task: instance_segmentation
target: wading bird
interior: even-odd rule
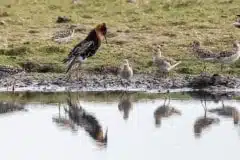
[[[195,56],[199,59],[203,61],[204,65],[203,68],[203,72],[207,71],[206,70],[206,62],[214,62],[216,59],[217,55],[215,54],[211,51],[207,49],[201,47],[201,46],[200,42],[195,40],[195,42],[194,40],[191,44],[192,51]]]
[[[69,28],[55,32],[52,37],[52,40],[58,43],[66,43],[70,42],[74,35],[75,30],[76,26],[75,25],[71,25]]]
[[[119,74],[122,79],[129,81],[133,76],[133,71],[132,67],[129,63],[127,59],[125,59],[120,69]],[[126,89],[127,88],[127,84],[125,84]]]
[[[158,71],[161,75],[165,75],[169,74],[169,72],[181,63],[181,61],[177,62],[175,60],[162,56],[161,49],[160,51],[160,47],[158,44],[154,49],[153,47],[153,52],[152,59],[153,57],[153,62],[156,66],[158,70]]]
[[[75,63],[79,63],[78,64],[79,69],[84,60],[95,55],[98,49],[101,45],[102,40],[105,39],[107,44],[106,33],[107,35],[107,27],[105,23],[103,23],[98,25],[93,29],[92,29],[86,38],[75,46],[68,55],[69,56],[62,61],[65,63],[67,63],[67,70],[66,72],[68,73]]]
[[[221,72],[223,69],[223,65],[226,64],[230,64],[236,62],[240,57],[240,46],[239,41],[234,41],[233,46],[233,50],[231,51],[221,51],[219,52],[217,57],[217,61],[221,63]]]

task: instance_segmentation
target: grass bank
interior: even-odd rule
[[[70,50],[78,41],[83,39],[92,27],[101,22],[106,22],[109,27],[108,44],[103,44],[97,55],[85,62],[84,68],[88,71],[102,71],[117,67],[124,58],[128,58],[132,64],[136,73],[149,73],[152,71],[151,52],[151,45],[157,43],[162,45],[163,54],[184,62],[176,69],[175,74],[197,74],[201,72],[202,63],[192,56],[187,47],[192,40],[200,40],[204,46],[213,50],[231,49],[233,41],[240,37],[240,29],[235,28],[231,25],[236,19],[235,15],[239,14],[240,3],[236,0],[149,0],[149,4],[131,4],[127,3],[123,0],[81,0],[81,4],[72,4],[70,0],[0,0],[0,27],[0,64],[19,67],[23,67],[27,61],[42,67],[32,71],[57,72],[64,72],[64,66],[61,61],[68,54]],[[81,24],[83,27],[76,34],[75,38],[71,43],[59,45],[51,40],[51,37],[54,32],[64,27],[69,24],[56,24],[57,16],[67,16],[72,18],[71,24]],[[233,74],[240,75],[240,60],[237,63],[230,65]],[[208,63],[208,69],[211,73],[219,71],[219,64]],[[44,69],[44,64],[48,64],[51,66]]]

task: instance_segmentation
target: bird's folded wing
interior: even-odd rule
[[[177,62],[173,59],[168,57],[163,57],[163,60],[171,64],[175,64]]]
[[[227,51],[224,51],[220,52],[217,58],[224,58],[229,57],[235,54],[235,52]]]
[[[86,54],[86,52],[90,47],[94,46],[94,42],[92,41],[85,41],[87,42],[80,43],[72,49],[72,50],[69,55],[69,56],[73,57],[71,56],[78,56],[84,54]]]

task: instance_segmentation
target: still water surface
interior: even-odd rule
[[[108,127],[107,142],[106,146],[101,145],[91,137],[84,127],[74,126],[66,122],[64,126],[57,124],[54,120],[60,116],[68,120],[68,115],[64,113],[64,107],[67,107],[67,103],[56,104],[30,103],[25,104],[25,108],[29,111],[22,111],[0,114],[0,120],[1,132],[0,141],[1,159],[6,160],[66,160],[64,159],[75,160],[83,159],[92,160],[130,160],[161,159],[175,160],[178,159],[193,159],[197,160],[208,159],[210,160],[215,159],[221,160],[230,159],[235,159],[239,157],[240,137],[240,126],[233,123],[233,118],[229,116],[222,117],[214,113],[207,113],[207,116],[220,121],[213,124],[202,130],[201,134],[197,136],[194,132],[194,125],[200,116],[204,116],[204,110],[200,100],[171,100],[170,103],[178,113],[162,118],[154,114],[158,107],[164,103],[164,99],[158,99],[132,101],[128,102],[130,107],[125,108],[120,105],[120,101],[87,101],[83,99],[79,100],[81,105],[87,113],[92,114],[100,124],[104,135]],[[224,100],[225,106],[231,106],[240,109],[240,101],[234,100]],[[208,109],[222,107],[221,101],[218,103],[211,101],[206,102]],[[155,117],[160,118],[157,125]]]

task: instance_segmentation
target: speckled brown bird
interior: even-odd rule
[[[221,52],[217,53],[218,57],[217,55],[217,61],[221,63],[221,72],[223,68],[224,63],[225,64],[230,64],[236,62],[240,57],[240,45],[239,41],[236,40],[235,42],[234,40],[233,47],[232,51],[219,51]]]
[[[82,41],[77,44],[71,51],[68,56],[68,57],[63,60],[64,63],[67,63],[67,73],[72,68],[74,64],[78,62],[81,65],[83,61],[90,57],[94,56],[101,45],[102,40],[105,39],[107,44],[106,33],[107,35],[107,28],[106,23],[101,23],[103,24],[98,24],[95,28],[91,30],[87,37]]]
[[[203,71],[207,70],[206,69],[206,65],[205,62],[208,61],[208,62],[212,62],[216,60],[217,54],[215,54],[211,51],[207,49],[201,47],[201,45],[199,41],[195,40],[191,43],[191,45],[192,51],[196,57],[203,61],[204,63]]]

